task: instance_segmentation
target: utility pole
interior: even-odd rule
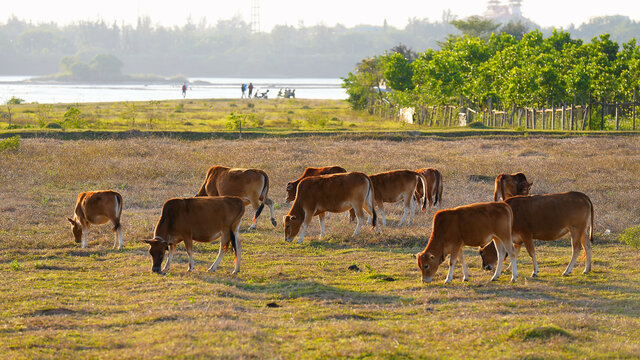
[[[251,31],[253,34],[261,32],[260,31],[260,7],[259,0],[251,0]]]

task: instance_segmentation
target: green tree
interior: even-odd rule
[[[488,39],[490,36],[500,25],[495,23],[490,19],[488,19],[478,16],[473,16],[466,20],[455,20],[451,21],[452,26],[453,25],[460,31],[465,35],[472,37],[478,37],[482,39]]]
[[[403,56],[402,54],[397,52],[389,56],[386,62],[384,73],[384,77],[386,80],[389,87],[394,90],[403,91],[415,88],[412,82],[413,71],[408,59]]]

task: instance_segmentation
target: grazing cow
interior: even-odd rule
[[[366,174],[359,172],[342,173],[310,177],[304,179],[298,184],[297,195],[288,214],[283,219],[283,223],[286,241],[291,241],[299,233],[298,243],[302,242],[308,225],[311,221],[313,216],[318,215],[320,219],[321,229],[321,238],[325,233],[324,219],[326,212],[340,213],[354,208],[357,218],[357,225],[353,236],[358,235],[362,224],[365,220],[363,209],[373,216],[372,224],[375,229],[377,217],[373,202],[374,190],[372,182]]]
[[[496,177],[494,192],[494,201],[504,200],[510,197],[518,195],[528,195],[533,182],[529,183],[523,173],[518,173],[514,174],[501,174]]]
[[[178,244],[183,241],[189,258],[188,271],[192,271],[194,266],[192,250],[194,241],[201,242],[210,242],[221,237],[220,249],[216,260],[208,270],[213,272],[217,267],[229,245],[233,248],[235,254],[233,275],[240,271],[241,250],[240,241],[238,233],[241,220],[245,210],[245,200],[235,196],[217,196],[215,197],[174,198],[165,201],[160,218],[155,228],[153,240],[142,240],[150,246],[149,252],[152,258],[152,271],[160,274],[160,268],[166,251],[169,250],[169,255],[162,272],[169,271],[172,258]]]
[[[402,200],[404,205],[404,209],[403,216],[398,224],[402,225],[409,214],[408,224],[410,224],[413,218],[414,212],[413,205],[414,207],[413,197],[416,191],[417,186],[421,183],[423,188],[423,195],[426,191],[426,182],[422,175],[414,171],[408,170],[393,170],[377,174],[374,174],[369,176],[373,185],[374,191],[374,203],[380,214],[382,221],[382,225],[386,227],[386,216],[383,203],[388,202],[396,202]],[[426,211],[426,205],[427,199],[425,196],[422,207],[423,212]]]
[[[286,203],[294,201],[296,196],[297,191],[297,187],[300,181],[305,178],[313,176],[325,175],[339,173],[344,173],[348,172],[343,168],[338,166],[331,166],[329,167],[307,167],[301,176],[296,180],[288,183],[286,189],[287,194]],[[356,217],[353,208],[349,212],[349,216],[351,221],[355,220]]]
[[[427,199],[430,207],[434,206],[440,203],[441,205],[443,188],[442,176],[440,172],[436,169],[430,168],[424,168],[415,171],[420,174],[425,178],[427,183],[426,187],[427,191]],[[415,199],[418,200],[424,196],[423,191],[423,186],[419,183],[416,190]],[[421,184],[422,179],[418,179]]]
[[[104,224],[110,220],[113,225],[113,231],[116,233],[114,245],[119,251],[123,246],[123,241],[121,224],[120,222],[123,204],[122,196],[116,192],[108,190],[96,191],[83,192],[78,195],[73,219],[68,217],[66,218],[72,225],[72,231],[74,235],[76,243],[81,243],[81,248],[86,248],[88,244],[87,238],[90,225],[99,225]]]
[[[257,225],[257,219],[261,213],[265,204],[269,207],[271,219],[273,226],[277,225],[274,215],[273,201],[268,197],[269,185],[269,179],[267,175],[264,171],[257,169],[246,169],[232,168],[221,166],[213,166],[208,171],[205,181],[196,196],[236,196],[248,200],[254,208],[255,212],[250,229],[256,229]]]
[[[506,199],[505,202],[511,206],[513,214],[512,238],[518,252],[523,243],[532,259],[533,265],[532,277],[536,277],[538,273],[538,266],[534,248],[533,239],[548,241],[556,240],[570,233],[572,241],[572,258],[563,275],[569,275],[574,267],[581,245],[585,250],[586,260],[584,274],[588,273],[591,268],[591,247],[593,231],[593,206],[588,196],[579,192],[567,192],[565,193],[529,196],[517,196]],[[495,246],[489,244],[484,248],[480,250],[484,270],[491,270],[498,262]],[[589,241],[585,240],[586,227],[590,227]]]
[[[498,248],[499,261],[494,275],[491,280],[497,280],[501,273],[505,252],[509,254],[513,267],[511,282],[515,282],[517,277],[516,253],[511,238],[511,231],[513,215],[510,207],[505,202],[493,203],[479,203],[438,211],[434,216],[431,236],[425,249],[416,255],[421,273],[423,282],[430,282],[440,265],[445,259],[446,255],[450,255],[449,260],[449,271],[444,283],[450,283],[453,277],[453,272],[457,258],[461,262],[464,276],[462,281],[468,281],[468,269],[464,260],[462,249],[463,245],[477,247],[484,246],[493,240]]]

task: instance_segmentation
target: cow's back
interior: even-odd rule
[[[359,172],[350,172],[346,173],[342,173],[309,177],[302,180],[298,185],[295,203],[297,203],[304,208],[308,204],[319,206],[323,208],[333,208],[337,206],[342,202],[346,200],[350,200],[355,197],[364,201],[369,188],[369,179],[366,174]]]
[[[156,232],[163,232],[171,236],[180,236],[191,235],[195,241],[209,241],[210,235],[221,231],[227,228],[235,221],[244,214],[244,205],[241,198],[230,196],[217,196],[213,197],[205,196],[206,197],[183,198],[175,198],[167,200],[163,206],[161,217],[156,227]]]
[[[408,191],[414,192],[418,181],[418,175],[416,172],[409,170],[393,170],[386,172],[375,174],[369,176],[374,188],[374,198],[377,203],[384,202],[394,202],[400,200],[397,196]]]
[[[200,196],[231,196],[246,197],[252,192],[256,192],[261,193],[265,181],[266,175],[263,171],[255,169],[248,169],[232,168],[221,166],[214,166],[209,169],[207,177],[203,186],[207,193],[201,190],[198,194]]]
[[[542,240],[558,238],[558,234],[570,226],[584,226],[591,215],[592,205],[588,196],[580,192],[564,192],[566,193],[526,196],[515,196],[504,201],[511,206],[514,216],[513,226],[514,232],[525,232],[533,234],[533,238]]]
[[[440,238],[442,242],[447,239],[454,238],[464,240],[464,244],[470,246],[485,246],[492,234],[497,234],[510,240],[511,226],[511,222],[513,217],[511,209],[506,203],[500,202],[490,202],[488,203],[479,203],[467,205],[445,210],[441,210],[436,213],[433,220],[434,238]]]

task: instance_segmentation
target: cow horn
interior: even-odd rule
[[[66,217],[67,220],[71,223],[75,225],[76,222],[74,222],[76,221],[70,218],[71,217]]]

